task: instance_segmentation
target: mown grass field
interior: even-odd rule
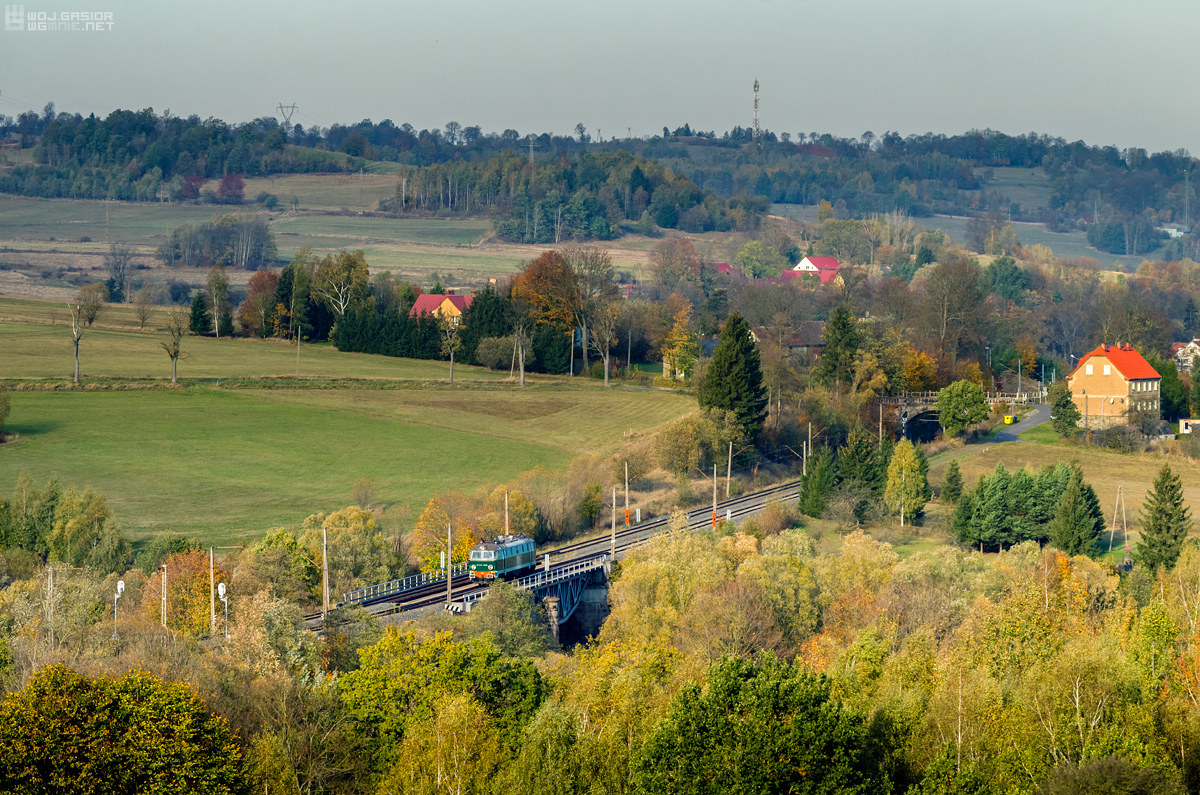
[[[196,387],[175,391],[87,392],[15,392],[8,430],[20,436],[0,447],[0,493],[10,493],[20,473],[28,470],[40,484],[53,476],[65,484],[94,487],[105,494],[119,521],[136,541],[166,529],[186,533],[210,544],[246,543],[272,526],[297,524],[312,513],[335,510],[349,504],[353,483],[366,475],[374,479],[379,503],[422,508],[436,490],[465,490],[504,482],[539,465],[561,470],[577,454],[617,448],[627,427],[644,430],[686,412],[695,402],[674,394],[535,387],[526,394],[475,391],[229,390]]]
[[[18,436],[0,447],[0,495],[11,491],[21,471],[29,471],[40,484],[55,476],[65,485],[91,486],[105,493],[121,524],[138,540],[165,529],[184,532],[210,544],[244,543],[271,526],[295,524],[311,513],[332,511],[349,503],[352,484],[365,475],[375,479],[380,503],[421,508],[436,490],[470,490],[506,481],[539,465],[561,470],[577,454],[606,452],[622,445],[625,431],[646,432],[695,408],[695,399],[669,391],[605,389],[592,381],[531,375],[524,391],[507,381],[507,373],[456,365],[454,387],[446,383],[448,364],[340,352],[328,345],[304,345],[301,352],[301,379],[294,380],[295,348],[271,341],[185,338],[186,359],[179,364],[183,387],[168,389],[169,360],[158,346],[162,332],[138,330],[131,308],[113,308],[84,338],[81,349],[84,390],[68,389],[73,363],[64,310],[56,325],[48,325],[54,304],[0,298],[0,316],[19,319],[0,323],[0,384],[57,388],[61,391],[14,391],[7,431]]]

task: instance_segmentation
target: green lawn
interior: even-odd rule
[[[71,346],[64,312],[49,326],[53,303],[7,299],[0,301],[0,317],[18,317],[17,322],[0,322],[0,384],[38,386],[14,392],[7,430],[18,437],[0,446],[0,496],[9,493],[23,470],[42,482],[53,476],[66,485],[93,486],[107,495],[119,521],[137,540],[166,529],[189,533],[208,543],[244,542],[272,526],[297,523],[310,514],[346,506],[353,482],[366,475],[376,480],[380,502],[421,507],[439,489],[469,490],[503,482],[539,465],[560,470],[579,453],[601,454],[620,447],[628,430],[643,434],[695,408],[695,398],[670,391],[606,389],[589,379],[531,375],[524,391],[507,381],[508,373],[457,365],[453,387],[446,383],[448,363],[339,352],[328,344],[302,346],[300,381],[294,380],[295,348],[272,340],[186,338],[180,372],[184,387],[168,388],[169,360],[158,347],[162,332],[133,330],[132,310],[115,307],[101,319],[113,327],[90,329],[80,346],[84,390],[70,390]]]
[[[277,340],[186,338],[183,343],[184,359],[179,362],[179,378],[188,379],[287,377],[296,374],[296,347]],[[0,380],[69,379],[73,373],[73,351],[66,309],[62,309],[55,326],[0,322]],[[164,333],[90,329],[80,344],[81,373],[84,379],[169,379],[170,361],[158,344],[166,338]],[[329,344],[303,345],[300,354],[300,375],[306,378],[336,379],[340,378],[438,380],[448,377],[448,363],[339,352]],[[455,380],[498,382],[509,374],[456,364]],[[161,323],[161,314],[151,321]]]
[[[501,482],[538,465],[561,469],[573,455],[569,450],[477,434],[473,428],[450,429],[397,421],[367,413],[277,399],[278,393],[266,391],[231,392],[199,389],[176,392],[18,393],[8,430],[21,434],[17,441],[0,446],[0,493],[11,491],[20,472],[28,470],[40,484],[53,475],[65,484],[94,487],[106,495],[117,518],[135,540],[165,529],[187,533],[208,544],[243,543],[271,526],[297,524],[311,513],[335,510],[348,504],[353,483],[365,475],[374,478],[380,502],[422,507],[435,490],[472,489],[490,483]],[[400,403],[410,395],[394,391],[387,396]]]
[[[1054,430],[1052,423],[1048,422],[1036,426],[1020,434],[1019,438],[1024,441],[1039,444],[1055,444],[1061,441],[1062,437]]]

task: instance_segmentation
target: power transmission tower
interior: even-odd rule
[[[531,132],[528,136],[529,156],[529,162],[532,167],[533,161],[534,148],[540,148],[540,144],[535,144],[535,137]]]
[[[759,108],[759,81],[755,79],[753,87],[753,138],[757,141],[760,135]]]
[[[283,117],[285,130],[290,130],[291,128],[290,120],[297,109],[297,105],[294,103],[285,107],[281,102],[278,106],[278,110]]]

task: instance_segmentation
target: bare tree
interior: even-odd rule
[[[167,310],[167,325],[168,339],[159,344],[170,358],[172,366],[172,383],[177,383],[177,362],[182,356],[181,341],[188,328],[188,313],[181,307],[176,305]]]
[[[441,353],[449,358],[450,366],[449,383],[453,384],[454,356],[455,352],[461,348],[462,344],[459,334],[460,326],[459,317],[450,317],[439,314],[437,321],[441,342]]]
[[[562,257],[573,278],[568,289],[569,294],[565,297],[575,317],[576,324],[581,330],[583,342],[583,368],[587,369],[588,325],[597,307],[614,299],[618,292],[611,258],[607,252],[594,247],[569,247],[562,251]]]
[[[513,331],[514,345],[514,354],[519,364],[519,385],[525,387],[525,363],[526,353],[530,340],[529,330],[532,323],[532,310],[527,300],[518,293],[514,292],[508,306],[507,315]]]
[[[592,333],[591,344],[603,361],[604,369],[604,385],[608,388],[610,381],[611,346],[618,342],[616,333],[621,321],[621,311],[617,302],[609,300],[598,306],[592,318]]]
[[[128,299],[128,288],[129,278],[134,253],[132,248],[126,245],[113,243],[110,247],[110,251],[104,256],[103,266],[109,275],[109,288],[111,299],[114,303],[125,303]]]
[[[139,330],[144,328],[152,313],[154,307],[160,294],[160,290],[145,286],[136,293],[133,302],[136,316],[139,322]]]
[[[78,292],[74,300],[67,303],[71,320],[75,362],[74,383],[78,385],[80,378],[79,355],[80,342],[85,332],[96,320],[104,309],[108,298],[107,288],[102,284],[98,283],[82,287]]]

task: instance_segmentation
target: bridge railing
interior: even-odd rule
[[[418,573],[405,578],[362,588],[343,594],[343,602],[347,605],[374,598],[396,594],[431,583],[445,580],[446,576],[445,568],[434,571]],[[452,576],[466,573],[468,564],[464,562],[452,565],[451,570]]]
[[[601,554],[588,559],[553,568],[548,572],[543,571],[514,580],[513,584],[517,589],[533,591],[574,578],[603,567],[608,558],[608,554]],[[465,595],[461,599],[455,600],[463,604],[475,602],[487,596],[488,589],[482,589]]]
[[[894,395],[886,395],[875,398],[876,402],[887,404],[918,405],[930,405],[936,403],[938,392],[934,391],[924,392],[907,392]],[[1043,397],[1044,393],[1040,388],[1031,390],[1013,393],[989,392],[985,394],[985,399],[989,404],[998,403],[1008,403],[1023,404],[1036,403]]]

